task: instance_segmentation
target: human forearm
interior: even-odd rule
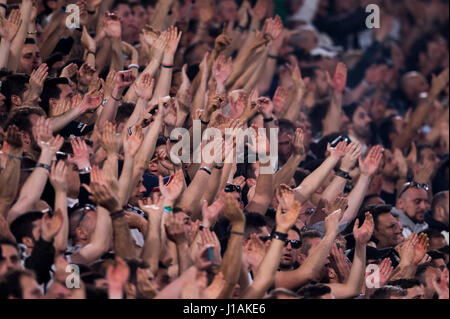
[[[179,299],[184,285],[188,282],[194,282],[197,273],[197,269],[193,266],[184,272],[175,280],[158,293],[154,299]]]
[[[43,42],[40,46],[40,51],[43,61],[45,61],[51,54],[60,40],[63,36],[67,30],[64,28],[58,28]]]
[[[160,232],[161,228],[161,220],[155,216],[149,216],[149,220],[150,220],[148,228],[148,232],[145,239],[145,242],[142,254],[142,259],[148,263],[153,274],[156,276],[159,268],[159,258],[161,251],[161,236]]]
[[[274,186],[275,188],[281,184],[289,184],[297,169],[299,165],[304,158],[304,157],[300,155],[292,154],[282,168],[275,173],[274,180]]]
[[[57,254],[66,252],[69,230],[69,224],[67,206],[67,195],[65,191],[59,190],[55,190],[55,203],[54,210],[61,210],[63,217],[63,222],[61,228],[55,237],[54,244],[55,250]]]
[[[266,211],[272,200],[274,192],[274,174],[266,174],[262,172],[264,168],[267,169],[271,164],[271,160],[266,164],[260,163],[260,171],[258,176],[255,190],[255,194],[250,202],[246,207],[246,211],[257,212],[265,216]]]
[[[348,202],[348,206],[344,214],[343,218],[341,222],[351,222],[355,218],[366,195],[370,185],[371,177],[363,174],[361,174],[356,185],[347,198]]]
[[[6,39],[2,38],[0,44],[0,69],[2,68],[6,68],[8,64],[9,54],[10,46],[10,42],[5,40]]]
[[[113,233],[113,242],[115,255],[125,259],[129,259],[136,258],[135,248],[134,245],[133,240],[131,236],[126,217],[124,216],[116,218],[112,221]]]
[[[28,28],[29,26],[32,9],[33,4],[31,0],[23,0],[20,8],[21,14],[21,19],[22,23],[15,37],[12,42],[10,47],[10,51],[8,63],[8,70],[13,71],[11,72],[16,72],[20,61],[20,57],[27,33]]]
[[[122,71],[123,69],[123,62],[122,47],[120,39],[110,39],[111,43],[112,54],[111,59],[110,69],[117,71]]]
[[[17,195],[20,177],[20,172],[21,162],[19,158],[13,157],[7,160],[7,162],[5,167],[0,175],[0,185],[4,185],[0,189],[0,200],[4,209],[0,212],[1,215],[5,216],[7,209],[13,202]]]
[[[131,184],[133,175],[134,161],[134,157],[128,156],[130,155],[125,154],[125,157],[121,173],[119,180],[119,186],[118,195],[120,206],[124,206],[128,201],[130,195],[132,191],[132,186]]]

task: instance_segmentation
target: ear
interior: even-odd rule
[[[11,95],[11,103],[14,105],[22,105],[22,99],[17,95]]]
[[[306,257],[303,253],[299,253],[297,260],[297,261],[300,265],[306,260],[307,256]]]
[[[33,239],[27,236],[22,238],[22,243],[28,248],[30,248],[34,247],[34,243]]]
[[[87,234],[83,228],[81,227],[77,227],[75,230],[75,234],[77,238],[82,240],[86,240],[88,236],[87,235]]]
[[[403,210],[404,206],[404,201],[400,198],[398,198],[396,202],[396,207],[401,210]]]

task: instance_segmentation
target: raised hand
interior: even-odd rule
[[[215,13],[215,1],[211,0],[199,0],[195,2],[198,9],[199,14],[198,15],[201,22],[205,23],[209,21],[214,17]]]
[[[178,197],[180,196],[182,191],[184,187],[184,175],[182,170],[181,169],[176,171],[172,180],[169,184],[168,186],[164,185],[163,179],[161,175],[159,177],[159,186],[161,193],[164,198],[165,199],[172,202],[175,202]]]
[[[383,156],[383,147],[378,145],[371,148],[365,159],[363,159],[360,155],[359,160],[359,167],[362,175],[365,175],[371,177],[376,173],[380,166]]]
[[[380,263],[379,268],[379,270],[380,286],[384,286],[388,281],[394,269],[392,265],[392,262],[390,258],[386,258]]]
[[[269,118],[273,117],[273,112],[274,106],[272,102],[269,98],[265,97],[259,97],[257,100],[257,104],[262,113],[264,117],[265,118]]]
[[[339,62],[336,67],[336,69],[331,85],[337,94],[341,94],[345,88],[347,80],[347,68],[345,64],[341,62]]]
[[[343,158],[342,159],[340,168],[344,171],[346,172],[350,172],[355,166],[355,164],[358,159],[361,155],[362,146],[360,143],[356,142],[350,142],[352,143],[348,144],[345,150],[345,154]]]
[[[53,162],[52,161],[51,170],[51,171],[49,175],[49,179],[56,193],[58,191],[66,193],[67,191],[67,187],[66,174],[68,170],[68,167],[66,166],[64,161],[61,160],[57,162],[59,163]]]
[[[287,91],[284,87],[278,86],[274,94],[273,100],[274,108],[276,114],[279,115],[282,111],[286,102],[287,96]]]
[[[122,35],[121,18],[116,15],[113,13],[106,12],[105,14],[104,29],[106,36],[115,39],[120,39]]]
[[[434,166],[433,162],[427,162],[421,163],[418,162],[414,164],[413,169],[414,180],[417,182],[428,183],[430,182],[434,172]]]
[[[151,51],[150,49],[152,59],[156,60],[156,61],[160,62],[163,56],[165,50],[168,43],[168,32],[164,31],[157,37],[151,46]]]
[[[355,219],[355,224],[353,229],[353,233],[356,243],[363,245],[366,245],[369,241],[372,236],[374,228],[374,223],[372,215],[368,212],[366,212],[364,222],[362,226],[358,228],[359,224],[359,219]]]
[[[246,244],[243,248],[243,252],[246,258],[248,263],[251,267],[255,274],[266,253],[266,247],[264,243],[257,234],[251,234],[249,239]]]
[[[61,210],[57,209],[54,213],[53,216],[50,216],[49,212],[46,212],[42,218],[41,229],[41,235],[42,239],[48,242],[52,242],[55,237],[58,233],[62,226],[63,222],[63,215]]]
[[[276,189],[275,194],[277,200],[279,204],[283,210],[288,210],[294,203],[295,198],[294,193],[294,191],[288,186],[284,184],[280,184]]]
[[[106,279],[108,283],[109,289],[118,290],[122,291],[124,287],[128,280],[130,272],[129,268],[126,262],[120,257],[115,257],[115,264],[110,264],[106,271]]]
[[[43,89],[44,83],[48,75],[48,67],[44,62],[36,69],[32,71],[29,81],[29,87],[24,94],[24,100],[25,100],[24,104],[29,103],[36,103],[41,94]]]
[[[330,154],[330,158],[331,157],[338,160],[342,158],[345,154],[345,152],[347,145],[345,141],[342,141],[338,143],[335,148],[331,148],[330,144],[328,142],[327,146],[327,150]]]
[[[150,218],[153,216],[157,216],[162,217],[162,202],[160,203],[161,196],[158,192],[154,192],[152,196],[152,198],[148,197],[138,201],[139,208]]]
[[[306,153],[304,145],[304,134],[302,129],[298,128],[297,128],[295,132],[293,142],[292,141],[293,148],[293,152],[294,154],[302,157],[303,158],[307,157],[306,156]]]
[[[75,75],[76,75],[78,71],[78,67],[77,64],[73,63],[70,63],[70,64],[63,68],[63,69],[61,72],[60,77],[65,77],[70,79]]]
[[[420,263],[426,254],[428,250],[429,246],[429,240],[428,236],[424,233],[422,233],[417,236],[417,240],[414,240],[415,245],[414,246],[414,250],[415,250],[413,262],[417,265],[420,264]]]
[[[258,0],[255,4],[253,8],[250,9],[250,15],[255,19],[258,21],[261,21],[266,16],[268,8],[268,0]]]
[[[14,9],[10,11],[7,21],[4,17],[0,17],[0,34],[1,38],[7,40],[5,41],[11,42],[15,37],[22,23],[20,10]]]
[[[140,78],[138,82],[135,82],[134,87],[134,89],[138,97],[141,99],[148,101],[150,100],[153,94],[154,83],[154,79],[152,78],[150,74],[146,73],[148,74],[143,74]]]
[[[105,151],[108,155],[117,155],[119,151],[120,145],[120,141],[118,137],[116,135],[116,130],[115,125],[109,122],[106,122],[100,135],[100,141],[99,141],[101,146]]]
[[[449,82],[449,68],[445,68],[438,76],[432,75],[432,82],[430,92],[431,97],[434,98],[443,90],[446,88]]]
[[[144,138],[144,134],[143,134],[141,125],[136,125],[134,130],[131,135],[131,136],[127,133],[124,134],[123,146],[125,155],[127,155],[133,158],[134,158],[141,145]]]
[[[170,214],[166,216],[165,221],[165,226],[166,232],[168,239],[172,241],[177,244],[187,243],[188,239],[188,238],[183,220],[179,219],[175,217],[175,214]]]
[[[224,51],[231,43],[232,40],[226,32],[226,25],[223,29],[221,34],[215,39],[214,50],[216,53],[220,53]]]
[[[116,82],[115,84],[118,89],[123,90],[131,85],[135,80],[135,78],[131,70],[127,70],[125,71],[120,71],[116,73]]]
[[[94,76],[95,72],[94,66],[92,66],[85,62],[80,68],[78,71],[78,85],[81,86],[86,87],[91,83]]]
[[[82,113],[95,111],[102,103],[104,97],[103,90],[98,91],[94,89],[85,94],[85,95],[80,106],[81,107],[81,111]]]
[[[397,167],[399,171],[400,176],[406,178],[408,171],[408,165],[406,159],[403,155],[402,151],[400,149],[396,148],[394,150],[394,157],[398,164]]]
[[[283,213],[282,208],[281,210],[281,205],[278,207],[276,215],[276,230],[282,233],[287,233],[292,227],[296,222],[300,213],[301,208],[301,204],[298,202],[296,200],[288,210],[287,212]]]
[[[348,200],[344,197],[338,196],[331,204],[327,201],[326,200],[324,201],[325,207],[325,212],[327,215],[339,209],[341,209],[341,211],[345,212],[348,207]]]
[[[164,52],[171,55],[174,55],[177,49],[180,40],[182,35],[182,31],[178,32],[178,28],[174,26],[171,26],[167,31],[167,44],[165,48]]]
[[[212,231],[208,228],[202,228],[204,230],[200,231],[200,236],[202,241],[202,245],[205,246],[212,247],[213,251],[213,265],[217,266],[221,266],[220,265],[222,261],[221,252],[220,254],[221,249],[220,242],[215,232]]]
[[[208,206],[208,202],[207,200],[203,200],[202,205],[202,222],[204,227],[212,227],[216,222],[224,206],[224,197],[222,193],[212,204]]]
[[[85,184],[81,185],[92,195],[88,198],[98,205],[100,205],[106,209],[111,213],[115,213],[121,209],[117,195],[116,196],[118,185],[114,186],[113,189],[108,185],[102,172],[97,166],[93,166],[90,174],[91,182],[89,186]]]
[[[253,116],[255,116],[260,109],[258,103],[257,104],[258,93],[257,89],[255,89],[251,91],[249,96],[247,100],[246,106],[241,116],[240,115],[240,120],[243,124],[244,123],[248,122]]]
[[[346,282],[347,279],[350,273],[351,268],[351,264],[347,262],[347,258],[344,253],[343,249],[339,247],[336,243],[334,243],[331,249],[330,254],[330,261],[333,268],[339,276],[340,282]]]
[[[224,206],[222,211],[225,218],[229,220],[232,225],[237,224],[245,225],[245,216],[239,206],[239,205],[235,199],[229,194],[228,193],[225,197]]]
[[[78,169],[81,169],[90,167],[90,160],[89,158],[90,154],[89,149],[85,141],[79,137],[75,137],[77,138],[72,138],[70,141],[72,148],[73,152],[73,156],[72,157],[69,153],[68,160],[68,161],[77,165]]]
[[[23,141],[19,130],[15,125],[10,125],[7,130],[6,135],[6,143],[8,144],[9,148],[9,154],[14,155],[20,155],[22,152]]]
[[[216,60],[213,65],[212,69],[212,73],[217,83],[217,85],[224,85],[229,77],[232,71],[233,67],[233,62],[231,57],[230,56],[227,60],[223,55],[220,55]]]
[[[95,53],[96,49],[96,43],[94,39],[90,36],[85,25],[84,24],[82,31],[82,35],[80,40],[85,49],[87,49],[87,50]]]
[[[335,211],[328,215],[325,219],[324,226],[326,234],[327,235],[328,234],[336,236],[338,234],[339,224],[339,223],[342,219],[344,212],[340,209],[336,211]]]

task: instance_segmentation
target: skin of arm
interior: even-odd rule
[[[323,131],[323,136],[340,131],[341,121],[340,121],[342,110],[342,94],[338,94],[334,93],[326,116],[324,120]]]
[[[345,212],[342,222],[351,222],[356,216],[369,187],[371,179],[371,177],[366,175],[361,174],[355,186],[348,196],[348,207]]]
[[[155,10],[149,21],[150,26],[155,29],[161,31],[167,28],[167,23],[168,14],[173,3],[173,0],[165,1],[167,0],[159,0],[155,6]]]
[[[22,187],[18,199],[11,209],[8,213],[7,217],[7,221],[10,223],[22,214],[32,209],[35,204],[40,198],[46,184],[48,176],[48,171],[41,167],[36,167],[31,174]],[[50,166],[54,153],[48,149],[43,149],[39,158],[38,163],[45,164]]]
[[[161,251],[161,231],[162,209],[162,205],[157,204],[159,207],[157,211],[148,211],[149,225],[142,253],[142,259],[148,263],[153,274],[156,275],[158,271],[159,267],[159,258]]]
[[[302,160],[304,160],[304,156],[303,156],[296,154],[292,154],[282,168],[275,173],[274,180],[274,186],[275,188],[281,184],[289,184],[297,169]]]
[[[194,281],[197,273],[197,269],[193,266],[184,272],[175,280],[158,293],[154,299],[179,299],[185,283]]]
[[[65,191],[61,190],[57,190],[55,193],[55,210],[60,209],[64,217],[62,226],[55,238],[54,245],[57,254],[62,253],[66,250],[69,231],[69,224],[67,208],[67,195]]]
[[[326,230],[325,235],[317,246],[301,265],[300,267],[292,271],[277,272],[275,279],[275,286],[294,290],[296,289],[310,280],[316,280],[325,264],[330,251],[338,232],[338,223],[340,218],[337,217],[342,214],[339,210],[329,215],[325,220]],[[330,217],[335,218],[332,227],[326,225]]]
[[[99,258],[108,251],[111,242],[112,236],[112,225],[111,218],[109,213],[106,209],[101,206],[97,206],[97,220],[94,232],[91,239],[91,242],[82,248],[76,253],[71,256],[72,262],[77,263],[89,265],[90,264]]]
[[[21,162],[19,158],[13,157],[8,159],[5,167],[2,171],[0,175],[0,185],[8,185],[8,187],[1,187],[0,192],[0,216],[6,217],[8,209],[16,197],[17,195],[20,178],[20,172]],[[21,156],[22,152],[21,148],[17,149],[14,148],[10,150],[10,154],[16,156]]]
[[[255,190],[255,194],[250,202],[246,207],[246,211],[257,212],[264,215],[266,211],[272,200],[274,192],[274,174],[265,174],[261,173],[261,169],[264,167],[267,167],[271,165],[270,161],[264,164],[260,163],[260,171],[257,181]]]
[[[11,43],[4,38],[2,38],[0,44],[0,68],[3,68],[7,66],[9,57],[9,52]]]
[[[10,47],[10,51],[8,63],[8,69],[13,72],[17,72],[16,71],[18,67],[23,46],[26,38],[32,12],[32,8],[33,4],[31,0],[23,0],[21,7],[21,17],[22,23],[18,31],[16,36],[13,40]]]
[[[40,46],[40,51],[43,61],[44,61],[50,56],[57,44],[64,35],[66,33],[67,29],[61,27],[54,30],[48,38],[44,41],[42,43]]]
[[[114,245],[114,251],[116,255],[122,258],[127,259],[135,258],[136,254],[132,237],[129,230],[127,218],[124,216],[112,220],[113,235]]]
[[[115,71],[119,71],[123,70],[123,57],[121,40],[119,39],[114,38],[110,38],[111,44],[112,54],[110,67]]]
[[[208,182],[207,188],[202,197],[201,202],[206,199],[210,205],[211,204],[220,188],[219,188],[221,184],[223,168],[221,169],[213,168],[211,177]]]
[[[225,200],[224,212],[223,212],[227,219],[229,219],[231,224],[231,231],[226,250],[219,271],[223,273],[226,283],[221,293],[219,298],[231,298],[231,296],[235,286],[239,279],[242,259],[242,252],[243,236],[232,232],[242,233],[244,232],[245,224],[245,216],[231,196],[227,196]],[[228,217],[230,213],[234,217]]]

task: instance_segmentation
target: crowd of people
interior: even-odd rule
[[[449,299],[449,52],[448,45],[449,1],[436,0],[87,0],[0,0],[0,299]],[[196,131],[204,135],[195,143]]]

